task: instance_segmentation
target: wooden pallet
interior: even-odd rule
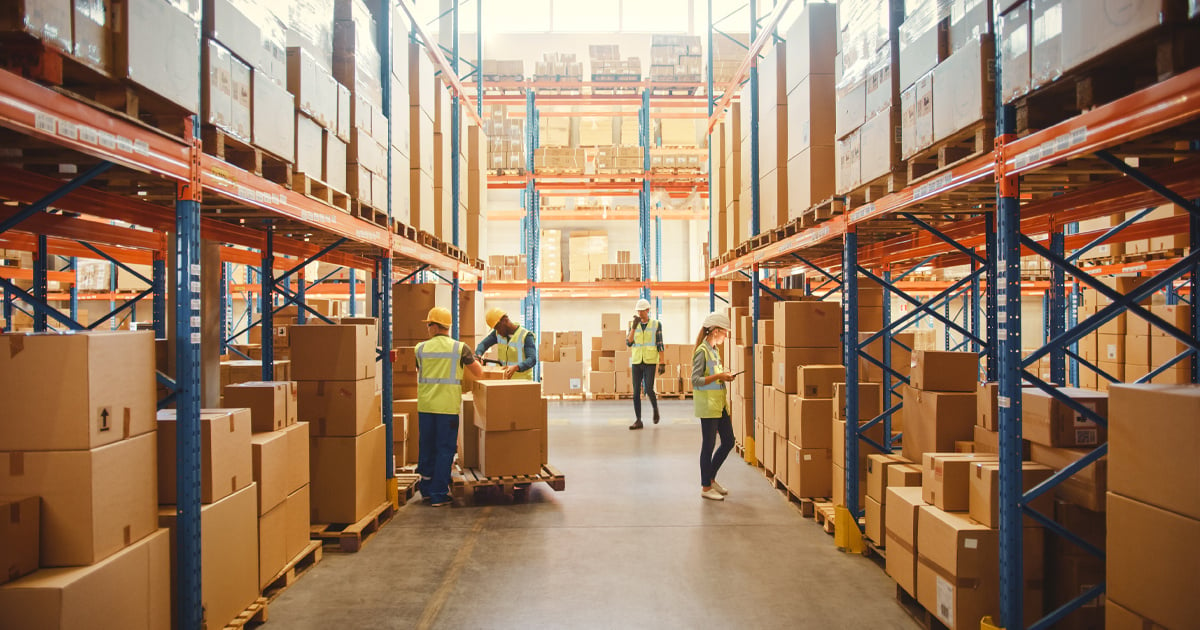
[[[385,524],[395,515],[395,509],[390,502],[386,501],[356,523],[347,525],[341,524],[312,524],[310,530],[310,537],[315,540],[319,540],[326,546],[338,551],[350,553],[359,551],[365,543]]]
[[[414,472],[405,472],[398,469],[396,474],[399,506],[403,506],[414,497],[416,490],[416,485],[420,480],[420,476]]]
[[[550,400],[567,401],[583,401],[587,400],[587,393],[580,393],[578,394],[543,394],[543,397]]]
[[[881,545],[864,537],[864,555],[871,558],[877,558],[882,561],[886,561],[886,549]]]
[[[414,227],[398,221],[393,221],[393,229],[394,233],[402,237],[414,242],[417,236],[417,231]]]
[[[924,608],[914,597],[906,592],[898,583],[896,586],[896,598],[897,602],[905,611],[923,630],[948,630],[948,627],[944,624],[935,616]]]
[[[272,579],[262,591],[263,596],[269,602],[273,601],[300,578],[322,560],[323,554],[323,545],[321,541],[311,540],[309,544],[286,565],[281,572]]]
[[[493,498],[503,495],[509,503],[525,497],[529,486],[538,482],[544,482],[556,491],[565,491],[565,475],[554,466],[545,464],[537,475],[527,475],[488,477],[484,475],[477,469],[463,469],[456,466],[451,483],[451,496],[465,505],[473,505],[482,493]]]
[[[294,191],[338,209],[343,212],[350,213],[351,201],[349,195],[332,187],[318,179],[301,172],[294,172],[292,175],[291,186]]]
[[[841,195],[851,207],[855,208],[876,201],[885,196],[903,189],[906,184],[906,166],[901,163],[894,167],[892,171],[862,184]]]
[[[526,169],[520,168],[512,169],[504,168],[502,169],[490,169],[486,172],[491,176],[519,176],[524,175]]]
[[[806,498],[802,497],[797,500],[800,507],[802,517],[809,518],[815,518],[815,509],[817,503],[824,503],[828,502],[828,498]]]
[[[428,247],[436,249],[439,240],[431,234],[422,230],[417,230],[415,241],[419,244]]]
[[[202,144],[205,152],[246,171],[278,184],[290,187],[305,194],[302,188],[297,188],[292,168],[292,163],[248,143],[217,128],[206,126],[202,128]],[[331,201],[327,201],[318,195],[312,197],[332,206],[339,207]]]
[[[681,87],[655,86],[653,82],[651,84],[652,93],[658,95],[683,96],[694,96],[697,91],[698,87]],[[668,81],[663,81],[663,83],[671,83],[682,82],[675,79]]]
[[[987,118],[925,148],[905,160],[908,184],[912,184],[935,177],[945,171],[974,158],[993,151],[995,124],[994,120]]]
[[[806,228],[813,227],[844,213],[845,206],[842,197],[831,197],[811,207],[803,212],[799,220],[802,228]]]
[[[243,628],[251,628],[268,622],[268,599],[264,597],[259,597],[239,615],[233,620],[224,626],[224,630],[239,630]]]
[[[349,212],[356,217],[389,230],[388,219],[386,209],[382,210],[374,207],[369,204],[357,199],[349,199]]]
[[[826,533],[832,535],[835,531],[835,507],[831,502],[823,501],[814,501],[813,510],[814,508],[814,518],[817,523],[822,526]]]

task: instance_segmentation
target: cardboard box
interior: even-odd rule
[[[774,338],[776,347],[795,348],[839,348],[841,344],[842,314],[840,304],[825,302],[776,302],[774,308],[774,317],[775,323]]]
[[[753,371],[755,382],[762,385],[772,385],[774,381],[773,376],[774,371],[772,368],[774,357],[774,347],[760,343],[754,346],[754,355],[755,359]]]
[[[199,21],[173,4],[149,0],[121,0],[111,5],[112,32],[114,37],[116,74],[121,78],[130,80],[190,113],[199,111],[199,82],[201,59],[197,53],[201,42]]]
[[[786,397],[788,403],[787,424],[787,439],[804,449],[820,448],[831,449],[833,440],[831,419],[832,415],[832,401],[828,399],[809,399],[794,395],[779,394]]]
[[[997,28],[1000,34],[1001,50],[1000,58],[1002,93],[1005,103],[1028,93],[1030,89],[1032,25],[1029,2],[1022,2],[1011,11],[997,18]]]
[[[547,395],[563,395],[580,394],[585,391],[583,363],[578,361],[569,362],[563,361],[555,363],[542,363],[542,392]]]
[[[172,578],[170,565],[171,543],[167,530],[158,530],[140,539],[121,551],[97,563],[79,567],[44,569],[0,587],[0,628],[94,628],[103,619],[103,626],[133,630],[151,630],[171,627],[174,618],[171,614]]]
[[[764,426],[763,432],[756,435],[756,444],[761,452],[755,454],[758,456],[763,467],[768,473],[774,474],[776,471],[776,436],[775,432]]]
[[[301,422],[288,427],[281,431],[285,434],[288,448],[286,487],[290,494],[309,484],[310,478],[310,428],[308,423]]]
[[[989,454],[938,453],[925,453],[923,457],[923,474],[922,479],[923,497],[926,502],[948,512],[968,512],[969,502],[972,467],[976,463],[997,461],[997,457]]]
[[[376,380],[372,378],[354,381],[323,380],[313,381],[299,381],[298,386],[298,416],[301,421],[309,423],[311,435],[325,437],[351,437],[359,435],[381,424],[382,405],[381,394],[376,388]]]
[[[480,470],[486,476],[530,475],[539,473],[543,462],[542,451],[542,429],[500,431],[488,430],[481,431],[479,441]]]
[[[935,142],[947,139],[979,122],[990,119],[994,114],[995,84],[994,62],[995,58],[993,41],[990,34],[974,38],[937,66],[933,73],[933,126]]]
[[[1108,442],[1111,464],[1108,489],[1112,492],[1195,519],[1200,519],[1200,495],[1194,490],[1200,487],[1200,468],[1196,466],[1195,454],[1200,451],[1200,387],[1192,385],[1114,385],[1110,391],[1109,435]]]
[[[886,490],[888,486],[888,471],[892,465],[911,463],[899,456],[890,454],[870,454],[867,458],[867,473],[866,477],[867,489],[867,496],[881,503],[886,502]]]
[[[258,489],[259,516],[263,516],[283,503],[289,494],[289,464],[290,446],[287,433],[281,431],[253,434],[250,439],[252,449],[253,479]]]
[[[1147,0],[1125,3],[1120,10],[1096,11],[1094,5],[1086,0],[1064,0],[1062,4],[1063,22],[1062,49],[1062,59],[1064,70],[1075,68],[1169,21],[1178,13],[1174,11],[1177,7],[1163,0]]]
[[[251,86],[252,90],[251,108],[252,122],[252,142],[255,146],[289,162],[294,161],[295,141],[295,125],[291,116],[280,116],[281,111],[291,111],[293,107],[293,95],[284,88],[273,81],[259,69],[254,69]]]
[[[248,487],[215,503],[202,506],[200,516],[202,600],[206,619],[231,621],[244,611],[260,594],[259,575],[259,545],[256,488]],[[172,577],[176,575],[177,565],[176,556],[177,516],[175,508],[164,508],[159,511],[159,525],[170,529]],[[176,595],[172,592],[172,618],[176,618],[174,611],[177,606]],[[229,621],[211,621],[215,625]]]
[[[884,534],[887,551],[885,566],[887,574],[893,578],[897,584],[913,597],[918,597],[917,572],[918,530],[919,516],[923,506],[927,505],[923,499],[921,489],[916,487],[889,487],[886,493],[887,512],[884,516],[885,526]]]
[[[0,518],[0,585],[38,570],[39,564],[40,499],[36,496],[17,497],[0,497],[0,513],[7,514],[6,518]]]
[[[1056,398],[1038,389],[1026,388],[1022,394],[1022,434],[1025,439],[1047,446],[1061,447],[1094,446],[1107,441],[1108,430]],[[1064,394],[1080,405],[1098,413],[1102,419],[1108,416],[1108,398],[1106,394],[1075,388],[1059,388],[1059,392]]]
[[[953,451],[955,441],[972,440],[977,405],[975,393],[922,391],[906,385],[903,389],[903,401],[906,422],[903,449],[904,456],[911,461],[920,461],[925,453]]]
[[[201,503],[213,503],[253,482],[253,472],[250,423],[250,410],[246,409],[201,410],[200,422],[201,438]],[[157,450],[158,454],[158,498],[160,504],[174,504],[176,500],[176,435],[177,427],[175,410],[165,409],[158,412]]]
[[[361,519],[386,500],[384,465],[386,446],[385,428],[381,425],[356,437],[310,437],[311,495],[311,523],[354,523]]]
[[[222,403],[230,408],[248,408],[251,412],[251,430],[256,433],[260,432],[277,431],[297,421],[298,390],[296,382],[284,381],[252,382],[233,384],[224,388]]]
[[[290,494],[284,504],[285,512],[285,547],[289,561],[301,553],[310,544],[310,494],[309,485],[305,484],[301,488]]]
[[[872,541],[881,547],[885,547],[886,543],[885,536],[885,506],[875,499],[868,496],[866,500],[864,508],[865,524],[865,535],[867,539]]]
[[[72,53],[72,11],[70,2],[39,0],[25,0],[8,4],[0,12],[0,30],[8,32],[24,32],[42,41],[49,47],[68,53]]]
[[[910,386],[919,390],[934,392],[975,392],[977,388],[979,365],[979,357],[973,352],[955,352],[916,350],[912,355],[911,363]]]
[[[999,431],[998,383],[994,382],[979,383],[977,394],[977,425],[989,431]]]
[[[541,407],[541,384],[534,382],[513,381],[478,381],[474,393],[475,417],[476,426],[487,431],[510,431],[539,429],[545,427],[545,417],[532,412]]]
[[[789,442],[787,446],[787,487],[795,495],[801,497],[825,497],[830,495],[832,490],[832,458],[830,449],[805,449]]]
[[[990,431],[977,425],[974,427],[973,440],[975,447],[975,452],[982,453],[999,454],[999,433],[995,431]],[[1022,460],[1030,460],[1030,442],[1027,440],[1022,440]]]
[[[1167,630],[1162,626],[1154,623],[1150,620],[1130,610],[1126,607],[1112,599],[1111,595],[1106,594],[1103,615],[1103,625],[1109,630]]]
[[[832,448],[834,464],[843,468],[847,467],[845,448],[846,421],[831,420],[831,429],[833,436],[833,443]],[[859,454],[859,469],[865,476],[867,464],[867,457],[872,454],[880,454],[879,449],[860,439],[858,444]],[[884,444],[883,428],[881,424],[876,424],[865,432],[865,436],[880,444]],[[866,484],[859,484],[865,497]]]
[[[259,516],[258,521],[258,547],[259,589],[264,588],[279,574],[290,559],[287,553],[287,509],[285,503],[280,503],[268,512]]]
[[[1108,483],[1108,458],[1106,456],[1056,485],[1054,492],[1056,497],[1096,512],[1104,512]],[[1030,445],[1031,460],[1046,465],[1057,471],[1067,467],[1088,454],[1092,449],[1076,449],[1047,447],[1035,443]]]
[[[909,463],[900,464],[895,463],[887,467],[887,487],[921,487],[922,483],[923,472],[920,465]],[[886,488],[883,497],[884,495],[886,503]]]
[[[0,400],[4,401],[4,422],[0,422],[0,448],[17,451],[56,451],[92,449],[155,430],[155,355],[153,334],[148,331],[130,331],[57,335],[12,334],[0,335],[0,345],[6,346],[0,353]]]
[[[797,368],[797,385],[800,395],[809,398],[819,398],[832,399],[834,383],[845,383],[845,368],[841,365],[802,365]]]
[[[464,468],[478,468],[480,456],[479,451],[480,431],[474,423],[474,406],[473,399],[468,395],[464,397],[460,419],[458,442],[458,457],[460,466]]]
[[[315,381],[330,380],[353,381],[365,379],[374,379],[376,372],[376,355],[377,339],[375,325],[339,325],[314,324],[290,327],[291,357],[294,366],[292,377],[298,381]]]
[[[988,463],[980,462],[972,465],[970,473],[969,510],[971,518],[982,524],[995,528],[999,528],[999,463]],[[1050,477],[1054,471],[1049,467],[1032,462],[1022,462],[1022,491],[1027,492]],[[1054,507],[1051,493],[1045,493],[1037,498],[1032,504],[1032,508],[1045,515],[1050,516]],[[1024,519],[1024,527],[1035,527],[1039,525],[1027,515]]]
[[[882,413],[882,385],[878,383],[859,382],[859,421],[865,421],[873,419]],[[847,389],[845,383],[833,383],[833,410],[834,418],[841,420],[846,420],[846,395]]]
[[[1049,84],[1058,79],[1064,71],[1063,56],[1063,0],[1029,0],[1032,26],[1031,73],[1031,88],[1036,89]]]
[[[837,364],[841,359],[842,351],[840,347],[834,348],[790,348],[776,346],[773,352],[773,360],[775,368],[775,372],[771,379],[773,385],[779,390],[789,394],[799,394],[798,372],[797,367],[803,365],[826,365]]]
[[[789,428],[789,406],[788,395],[772,387],[766,387],[767,395],[766,417],[764,423],[772,431],[783,436],[786,441]]]
[[[1189,628],[1200,615],[1200,599],[1195,597],[1195,580],[1200,562],[1200,550],[1193,545],[1179,545],[1180,541],[1192,541],[1200,537],[1200,521],[1110,492],[1108,496],[1107,528],[1107,578],[1106,595],[1139,615],[1167,628]]]
[[[601,349],[605,351],[619,351],[626,349],[626,335],[622,330],[604,331],[601,337]]]
[[[902,90],[914,84],[920,76],[931,70],[946,58],[949,53],[947,40],[949,21],[946,12],[935,10],[932,2],[920,6],[926,10],[916,10],[910,8],[905,20],[899,27],[899,64],[899,86]]]

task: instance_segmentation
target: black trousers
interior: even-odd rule
[[[632,364],[633,398],[635,415],[638,420],[641,420],[641,394],[644,383],[645,390],[653,408],[657,412],[657,402],[654,388],[657,366],[656,364]]]
[[[733,450],[735,441],[731,419],[727,411],[723,411],[720,418],[700,418],[703,437],[700,456],[701,486],[709,487],[729,454]],[[720,434],[720,445],[716,447],[716,436]]]

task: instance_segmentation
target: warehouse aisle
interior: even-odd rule
[[[894,583],[872,561],[838,553],[827,535],[766,484],[760,473],[732,456],[719,477],[732,494],[724,503],[699,498],[698,464],[699,430],[690,402],[662,402],[663,422],[636,433],[626,429],[632,414],[630,402],[550,403],[550,458],[567,476],[567,491],[558,494],[543,485],[534,486],[528,504],[445,509],[410,503],[358,555],[325,554],[323,562],[271,605],[269,627],[292,629],[359,628],[608,628],[745,627],[910,628],[917,627],[894,601]]]

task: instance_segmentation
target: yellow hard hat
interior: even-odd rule
[[[452,328],[452,315],[448,309],[441,307],[435,307],[430,309],[424,322],[438,324],[446,328]]]
[[[503,309],[494,307],[488,310],[485,315],[485,321],[489,329],[494,329],[501,319],[505,317],[506,313]]]

